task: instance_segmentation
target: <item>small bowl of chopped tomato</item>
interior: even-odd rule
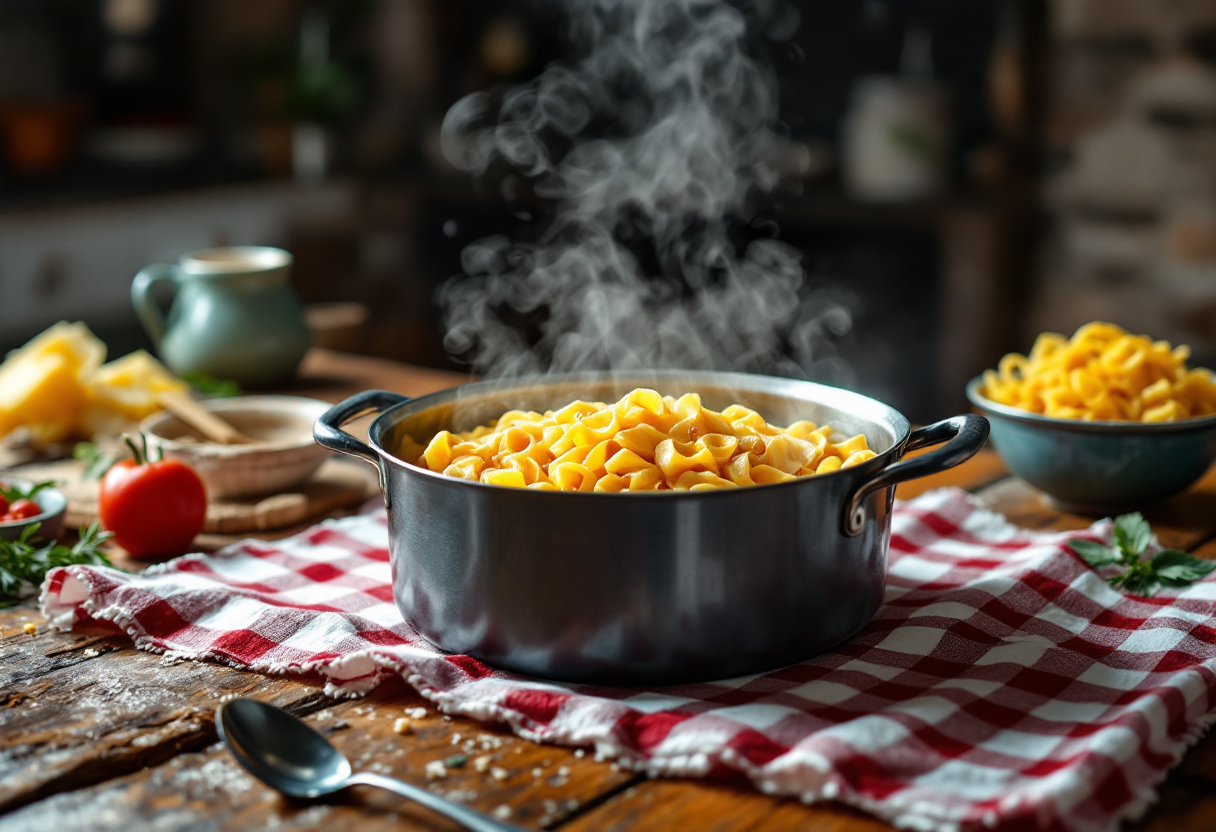
[[[56,539],[62,530],[67,504],[67,497],[51,483],[39,483],[15,477],[1,477],[0,482],[0,539],[13,540],[19,539],[28,527],[39,524],[36,537],[49,540]]]

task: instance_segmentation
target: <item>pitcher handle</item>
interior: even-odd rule
[[[144,329],[153,343],[154,347],[159,350],[165,331],[165,318],[151,293],[154,284],[163,281],[175,284],[176,267],[170,264],[158,263],[147,266],[136,275],[131,285],[131,298],[134,309]]]
[[[980,450],[986,442],[989,432],[989,423],[984,417],[973,414],[963,414],[912,431],[905,447],[904,452],[945,442],[944,447],[921,456],[898,461],[883,468],[859,483],[846,501],[843,519],[843,533],[847,536],[857,536],[864,528],[866,519],[863,501],[876,491],[897,485],[902,482],[938,473],[961,464]]]

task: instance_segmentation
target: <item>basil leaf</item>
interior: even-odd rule
[[[1117,563],[1120,559],[1118,552],[1103,544],[1093,541],[1082,539],[1073,539],[1068,541],[1067,545],[1090,566],[1097,568]]]
[[[1179,550],[1167,549],[1158,553],[1152,560],[1152,566],[1157,579],[1165,586],[1172,588],[1180,588],[1188,586],[1216,570],[1216,562],[1204,560]]]
[[[1147,521],[1139,512],[1119,516],[1115,521],[1113,535],[1113,542],[1120,549],[1131,556],[1139,556],[1147,549],[1152,537],[1151,529]]]

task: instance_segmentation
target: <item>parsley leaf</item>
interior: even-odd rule
[[[1091,540],[1073,539],[1068,541],[1068,546],[1089,565],[1094,568],[1116,565],[1124,567],[1123,571],[1106,579],[1112,587],[1149,597],[1162,588],[1178,589],[1188,586],[1216,570],[1216,561],[1207,561],[1176,549],[1163,549],[1149,559],[1142,557],[1152,541],[1152,530],[1140,512],[1116,517],[1112,534],[1113,548]]]

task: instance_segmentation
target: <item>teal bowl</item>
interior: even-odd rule
[[[1165,424],[1052,418],[994,402],[981,395],[982,378],[973,379],[967,386],[967,398],[991,423],[991,441],[1010,471],[1047,494],[1058,508],[1083,514],[1110,514],[1146,508],[1183,492],[1203,476],[1216,457],[1216,415]]]

